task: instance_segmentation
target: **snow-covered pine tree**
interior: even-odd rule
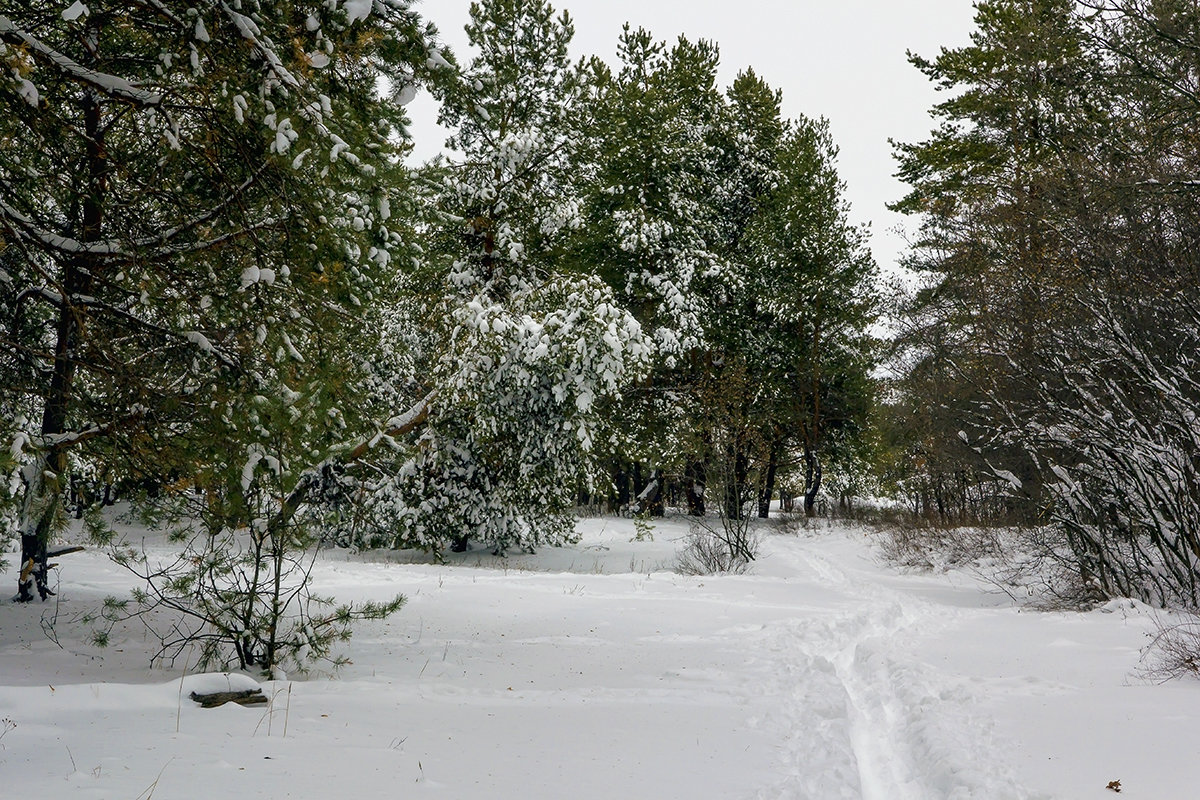
[[[722,102],[716,87],[717,49],[712,43],[681,38],[672,46],[656,41],[648,31],[626,27],[618,45],[619,67],[615,73],[598,63],[593,64],[594,99],[586,157],[588,182],[582,225],[572,258],[604,279],[652,337],[656,350],[656,369],[650,378],[607,413],[616,423],[611,441],[604,442],[613,471],[617,501],[640,509],[657,492],[661,498],[666,470],[682,470],[687,417],[683,410],[692,364],[703,341],[708,294],[700,288],[716,271],[717,210],[711,200],[716,188],[717,149],[713,141]]]
[[[568,49],[575,31],[569,15],[555,16],[550,4],[536,0],[489,0],[472,4],[467,33],[475,54],[459,82],[447,83],[439,121],[454,132],[446,144],[452,153],[439,176],[443,179],[438,205],[446,216],[441,250],[455,259],[453,280],[459,292],[482,293],[500,299],[522,290],[553,271],[555,250],[565,233],[579,226],[578,181],[573,171],[584,130],[586,93],[584,66],[571,64]]]
[[[765,348],[766,338],[779,335],[763,317],[764,307],[791,298],[794,288],[781,281],[774,296],[765,296],[763,265],[771,261],[761,242],[750,235],[771,195],[784,182],[779,168],[780,148],[787,127],[780,113],[781,95],[749,69],[738,75],[726,94],[714,139],[719,163],[711,201],[715,207],[718,237],[715,245],[721,257],[706,287],[713,312],[704,319],[708,356],[696,362],[689,458],[690,483],[713,484],[719,493],[720,510],[724,519],[740,520],[757,484],[774,480],[773,468],[782,452],[782,421],[773,411],[763,377],[776,354]]]
[[[878,310],[875,263],[865,244],[864,230],[850,223],[843,185],[836,172],[836,150],[826,121],[802,117],[791,121],[777,151],[778,184],[762,198],[760,211],[749,224],[743,241],[746,277],[742,296],[746,319],[744,329],[754,334],[740,338],[756,386],[754,404],[771,433],[768,462],[764,471],[759,513],[772,494],[773,470],[789,450],[798,449],[804,467],[804,510],[811,516],[824,469],[833,464],[849,467],[863,442],[875,388],[871,376],[877,357],[875,341],[868,332]]]
[[[750,69],[737,77],[728,91],[715,138],[720,166],[712,194],[719,234],[715,267],[702,286],[712,311],[704,320],[707,357],[696,368],[697,403],[692,415],[694,474],[710,471],[721,477],[723,513],[738,518],[757,487],[759,514],[766,517],[782,465],[804,460],[808,507],[819,490],[821,467],[859,442],[871,401],[871,341],[865,332],[874,314],[874,264],[863,244],[862,232],[847,222],[847,209],[835,166],[836,150],[824,120],[785,120],[780,112],[781,96]]]
[[[978,4],[972,44],[913,62],[953,95],[932,110],[944,123],[928,141],[898,147],[901,175],[913,188],[898,208],[922,215],[922,239],[913,261],[933,273],[927,289],[913,297],[907,350],[913,359],[904,385],[912,405],[932,405],[941,413],[931,419],[924,439],[943,453],[952,452],[936,435],[974,456],[969,462],[994,487],[989,512],[1035,518],[1041,554],[1063,567],[1050,587],[1074,602],[1124,596],[1194,610],[1200,607],[1200,440],[1195,409],[1200,396],[1195,355],[1200,338],[1196,290],[1200,268],[1195,176],[1200,169],[1194,134],[1200,114],[1193,83],[1200,22],[1194,2],[1121,0],[1080,5],[1064,0],[991,0]],[[945,516],[969,509],[967,492],[948,493],[927,467],[925,507]]]
[[[595,278],[563,270],[563,242],[580,224],[576,166],[586,94],[582,68],[568,60],[573,24],[540,0],[487,0],[472,4],[467,33],[474,52],[459,81],[445,85],[441,121],[454,129],[449,159],[431,166],[427,175],[435,181],[436,213],[426,272],[409,284],[413,291],[385,320],[380,389],[384,394],[433,386],[437,396],[416,450],[401,449],[396,462],[378,464],[372,494],[377,519],[376,540],[437,550],[465,547],[468,536],[502,551],[565,541],[575,533],[570,512],[578,486],[591,480],[600,400],[616,396],[645,360],[647,348],[638,323],[618,306],[609,287]]]
[[[1,386],[23,467],[21,599],[47,595],[46,544],[62,521],[62,488],[72,459],[101,465],[110,478],[147,482],[168,496],[203,497],[209,535],[249,529],[254,570],[277,570],[295,544],[294,499],[314,482],[310,467],[355,433],[357,404],[348,401],[355,365],[348,352],[358,308],[372,300],[394,256],[406,250],[390,219],[404,181],[397,156],[404,140],[402,108],[376,91],[381,68],[407,86],[446,63],[407,0],[327,2],[97,2],[0,5],[0,57],[8,68],[0,78],[0,135],[6,155],[0,164],[0,276],[15,300],[4,305],[3,357],[16,379]],[[240,630],[254,652],[239,653],[243,664],[278,664],[280,597],[252,596],[248,609],[268,603],[267,620],[254,631]]]
[[[619,396],[631,379],[645,367],[650,349],[636,321],[615,302],[610,289],[598,280],[576,279],[544,282],[521,297],[518,305],[477,299],[451,311],[454,325],[439,350],[431,372],[416,375],[434,384],[430,418],[414,448],[400,447],[390,459],[382,449],[363,466],[378,475],[370,484],[377,531],[385,533],[373,543],[420,547],[438,553],[470,537],[504,552],[508,548],[561,543],[573,536],[573,505],[578,483],[592,474],[594,440],[604,424],[599,400]],[[409,313],[399,313],[384,331],[383,349],[405,341],[411,325]],[[417,382],[413,373],[400,369],[391,380]]]
[[[649,31],[625,27],[617,51],[622,64],[615,74],[597,67],[598,98],[595,104],[591,156],[596,162],[596,174],[588,195],[585,220],[589,259],[649,329],[668,367],[702,340],[702,298],[692,287],[715,267],[716,210],[706,198],[716,184],[717,151],[712,139],[722,101],[716,88],[717,50],[712,43],[681,38],[672,48],[654,40]]]

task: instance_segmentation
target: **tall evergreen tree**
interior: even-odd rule
[[[712,138],[721,103],[716,85],[717,49],[712,43],[681,38],[672,48],[654,40],[649,31],[625,27],[617,51],[622,65],[614,75],[600,68],[592,156],[596,162],[595,185],[590,189],[585,215],[588,248],[586,255],[653,334],[669,367],[702,339],[702,295],[694,289],[715,264],[716,215],[706,193],[715,185],[716,151]]]
[[[722,253],[727,277],[716,293],[720,304],[711,324],[710,341],[719,346],[722,364],[728,360],[745,372],[746,414],[758,452],[735,471],[739,483],[747,478],[754,459],[760,514],[765,517],[781,466],[788,466],[793,451],[798,451],[804,467],[805,507],[812,514],[823,470],[860,440],[873,393],[869,375],[874,362],[873,345],[866,331],[875,315],[874,265],[859,229],[851,225],[835,165],[836,152],[825,121],[802,118],[785,124],[780,121],[777,97],[754,75],[743,75],[730,91],[730,130],[737,132],[730,145],[732,167],[725,171],[727,249]]]
[[[708,296],[702,286],[715,272],[716,212],[710,196],[715,186],[717,149],[714,140],[722,100],[716,87],[717,49],[712,43],[681,38],[672,46],[656,41],[648,31],[626,27],[618,44],[619,69],[614,73],[598,63],[594,65],[595,97],[587,157],[591,163],[581,229],[572,256],[586,269],[593,269],[612,287],[622,305],[635,315],[655,344],[657,366],[652,376],[628,395],[609,417],[619,421],[608,444],[618,502],[643,510],[654,494],[653,506],[660,501],[665,469],[680,470],[685,456],[686,417],[683,406],[703,338]]]
[[[1072,212],[1080,158],[1105,131],[1105,85],[1071,0],[997,0],[979,3],[971,46],[944,51],[933,61],[911,56],[912,63],[953,96],[934,107],[932,114],[942,123],[927,142],[897,145],[900,177],[914,188],[895,208],[922,216],[921,235],[909,265],[924,272],[928,280],[906,306],[906,331],[900,340],[917,368],[910,372],[906,390],[921,393],[921,402],[932,408],[926,423],[940,440],[927,441],[931,462],[982,469],[977,481],[1006,486],[957,436],[960,430],[976,445],[1001,412],[992,398],[1020,396],[1025,377],[1044,344],[1037,321],[1051,318],[1065,321],[1074,311],[1067,290],[1076,278],[1072,262],[1059,256],[1069,245],[1058,222]],[[953,474],[930,477],[938,504],[945,509],[950,499],[940,488],[955,483]],[[1037,493],[1032,464],[1012,462],[1027,491]]]
[[[1008,1],[980,4],[975,44],[923,65],[931,75],[964,92],[936,109],[957,123],[926,143],[901,148],[902,173],[915,188],[901,207],[922,212],[930,246],[925,254],[940,279],[926,297],[952,301],[917,307],[925,312],[922,369],[937,355],[951,368],[924,372],[959,379],[958,396],[975,400],[946,415],[979,454],[982,468],[1036,505],[1074,597],[1136,596],[1157,603],[1200,604],[1200,501],[1195,490],[1199,470],[1193,409],[1197,396],[1192,355],[1200,328],[1195,301],[1197,217],[1192,178],[1198,165],[1191,131],[1200,111],[1191,88],[1200,19],[1193,4],[1136,0],[1082,4]]]
[[[471,5],[471,20],[466,30],[475,55],[464,70],[463,80],[448,85],[439,120],[455,132],[446,144],[453,155],[446,167],[440,205],[453,225],[447,225],[448,251],[460,262],[454,277],[462,290],[481,290],[500,298],[546,275],[552,268],[552,250],[564,232],[578,226],[578,190],[572,174],[582,134],[585,96],[583,65],[572,65],[567,51],[575,30],[568,14],[556,18],[550,4],[531,0],[491,0]]]
[[[780,286],[773,300],[762,295],[766,274],[759,270],[762,261],[752,233],[772,195],[784,180],[778,161],[787,126],[780,113],[781,95],[750,70],[739,74],[728,91],[715,136],[718,164],[712,191],[718,234],[714,246],[720,257],[709,288],[713,313],[705,322],[709,355],[699,363],[697,406],[692,413],[699,434],[693,442],[697,450],[688,466],[692,484],[700,485],[714,468],[719,478],[723,514],[739,519],[759,480],[752,480],[752,473],[759,474],[764,485],[773,481],[782,450],[783,422],[769,410],[761,379],[771,357],[761,348],[765,334],[761,313],[764,304],[790,297],[792,287]],[[711,419],[742,424],[715,426],[705,424]],[[709,406],[722,406],[721,414],[711,415]]]
[[[244,526],[298,485],[305,468],[345,435],[340,429],[354,407],[345,402],[346,337],[329,335],[377,292],[379,274],[404,247],[387,221],[403,179],[395,158],[405,122],[399,106],[378,96],[376,82],[382,65],[411,82],[442,60],[409,3],[262,3],[77,3],[64,12],[16,2],[0,7],[0,56],[11,67],[0,81],[5,158],[0,163],[0,230],[4,280],[16,299],[3,307],[5,380],[3,407],[17,412],[15,450],[26,460],[20,528],[22,543],[20,599],[49,595],[45,548],[62,521],[62,495],[72,459],[102,463],[117,477],[206,486],[233,497],[216,516]],[[261,474],[271,478],[259,501],[251,499]]]

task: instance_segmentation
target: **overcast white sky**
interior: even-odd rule
[[[827,116],[840,151],[839,168],[856,221],[872,223],[872,249],[881,267],[891,268],[905,244],[894,229],[905,220],[885,210],[885,204],[901,197],[905,188],[891,176],[896,171],[887,138],[909,141],[924,139],[932,126],[926,110],[939,98],[930,83],[905,61],[906,50],[933,57],[940,47],[967,44],[974,11],[970,0],[626,0],[550,0],[556,10],[566,9],[575,20],[574,55],[594,54],[614,62],[618,37],[624,22],[647,28],[659,39],[673,40],[680,35],[713,40],[721,47],[721,83],[727,87],[739,71],[749,66],[783,94],[784,115]],[[419,7],[461,59],[467,52],[465,32],[469,0],[427,0]],[[431,157],[439,151],[445,136],[436,126],[436,105],[424,95],[409,105],[419,158]]]

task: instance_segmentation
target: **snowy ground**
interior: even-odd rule
[[[0,797],[143,798],[307,798],[376,797],[551,800],[708,798],[925,800],[933,798],[1105,798],[1109,781],[1121,780],[1122,798],[1194,798],[1200,769],[1200,683],[1147,684],[1134,676],[1153,615],[1129,604],[1087,614],[1030,612],[968,573],[906,576],[878,562],[866,531],[825,526],[766,537],[762,557],[750,575],[691,578],[668,571],[687,526],[680,522],[659,523],[652,542],[633,542],[628,520],[588,519],[578,546],[500,561],[471,552],[449,567],[331,556],[318,562],[319,587],[346,599],[409,595],[409,605],[392,620],[362,626],[350,646],[353,663],[336,677],[265,684],[272,706],[199,709],[186,692],[215,678],[145,667],[153,643],[131,626],[102,651],[86,644],[86,628],[73,621],[82,610],[128,585],[126,576],[94,552],[63,557],[61,603],[30,606],[0,603],[0,716],[17,726],[0,725]],[[54,643],[41,624],[57,612]],[[0,587],[16,586],[11,568]]]

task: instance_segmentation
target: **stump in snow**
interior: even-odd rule
[[[202,694],[194,691],[190,694],[190,698],[205,708],[212,708],[231,702],[246,706],[251,705],[264,704],[268,702],[268,698],[264,695],[261,689],[242,691],[233,691],[206,693]]]

